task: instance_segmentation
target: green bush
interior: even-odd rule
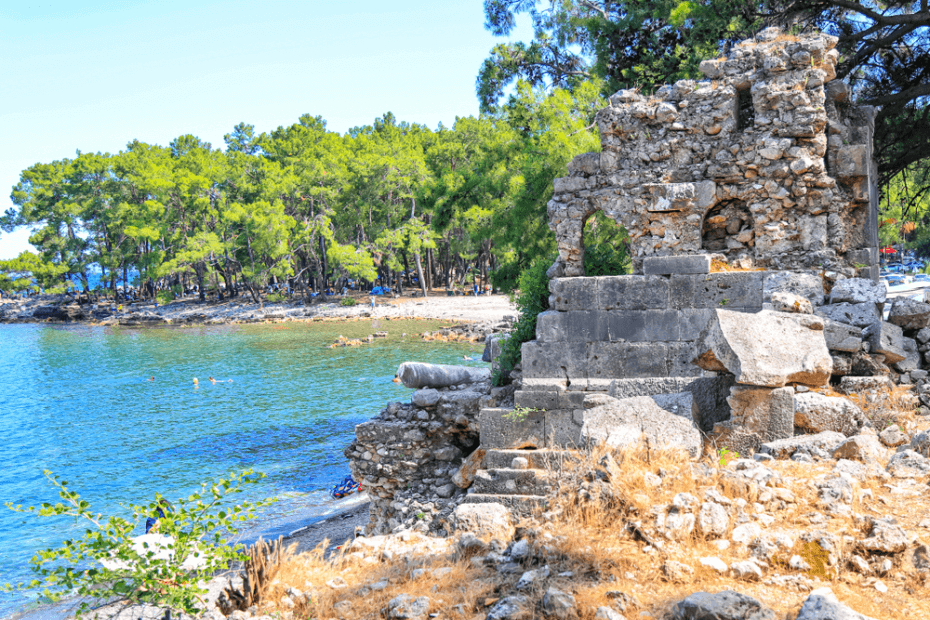
[[[266,301],[269,303],[278,303],[282,302],[286,300],[286,296],[284,294],[276,293],[271,293],[266,296]]]
[[[163,291],[156,294],[156,299],[157,303],[163,306],[166,305],[175,299],[174,293],[167,291]]]
[[[343,306],[349,307],[357,305],[358,303],[356,300],[350,297],[343,297],[340,302],[340,305]]]
[[[493,384],[499,386],[509,382],[509,374],[521,360],[521,348],[523,343],[535,339],[537,316],[549,308],[549,289],[546,271],[555,259],[554,255],[543,259],[539,259],[519,276],[519,289],[513,301],[520,311],[520,315],[503,347],[492,377]]]
[[[584,260],[585,276],[593,276],[623,275],[631,272],[631,263],[628,249],[629,239],[626,229],[599,211],[586,220],[584,233],[585,251]]]
[[[37,579],[17,587],[41,588],[44,596],[56,601],[63,596],[78,595],[84,599],[78,611],[79,615],[91,607],[92,602],[123,600],[136,603],[145,602],[190,614],[199,614],[206,589],[203,584],[217,571],[227,569],[231,561],[247,559],[243,546],[227,544],[227,540],[237,533],[240,523],[254,518],[255,510],[275,500],[228,505],[229,496],[240,493],[244,485],[257,483],[264,475],[248,470],[214,482],[202,484],[200,491],[177,500],[159,516],[164,500],[159,494],[150,504],[126,506],[132,513],[131,519],[115,516],[105,519],[103,515],[92,512],[87,502],[47,471],[45,475],[58,490],[61,504],[44,503],[39,507],[24,507],[7,503],[7,507],[15,511],[42,516],[70,516],[85,526],[83,537],[64,541],[61,547],[38,552],[30,561]],[[135,540],[133,535],[148,516],[158,518],[158,533],[172,538],[163,547]],[[189,566],[193,559],[200,565],[196,569]]]

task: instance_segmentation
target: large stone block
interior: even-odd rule
[[[817,386],[825,384],[831,376],[832,363],[823,334],[823,320],[813,316],[762,311],[754,315],[717,309],[715,315],[695,345],[697,365],[706,370],[732,373],[738,384],[773,387],[781,387],[791,382]]]
[[[697,412],[695,421],[704,432],[711,430],[714,424],[730,418],[730,409],[727,400],[730,389],[734,384],[732,375],[720,375],[711,377],[698,377],[680,376],[637,378],[623,378],[612,381],[608,390],[609,395],[618,399],[686,391],[690,393],[694,400]]]
[[[644,340],[652,342],[674,342],[679,340],[680,336],[680,314],[678,310],[660,310],[657,309],[645,311],[644,325]]]
[[[794,425],[808,433],[818,433],[826,431],[840,432],[847,436],[858,433],[865,423],[865,417],[862,411],[855,405],[843,397],[830,397],[813,392],[795,394],[794,399],[795,406],[794,419]]]
[[[561,311],[576,310],[591,310],[597,308],[597,278],[575,277],[573,278],[555,278],[549,281],[550,299],[550,305],[552,309]]]
[[[641,310],[614,310],[607,311],[608,317],[608,339],[612,341],[629,341],[633,342],[646,340],[646,333],[645,329],[646,315],[649,311]]]
[[[824,318],[824,334],[826,343],[829,350],[834,351],[856,352],[861,348],[862,342],[862,328],[837,322],[830,319]]]
[[[894,363],[904,360],[907,356],[904,340],[903,331],[900,327],[891,323],[882,321],[874,323],[864,330],[863,335],[870,345],[870,352],[884,355],[886,363]]]
[[[629,354],[629,345],[625,343],[604,342],[600,343],[590,343],[587,348],[587,376],[596,379],[611,379],[624,376],[625,368],[625,362]]]
[[[836,282],[831,291],[830,304],[845,303],[851,303],[855,304],[866,303],[882,304],[886,301],[887,291],[883,283],[873,281],[869,279],[859,278],[850,278]]]
[[[668,376],[695,377],[701,376],[703,372],[699,367],[693,364],[694,354],[694,348],[693,343],[687,342],[680,342],[676,343],[668,343]]]
[[[485,449],[510,449],[533,448],[539,449],[546,447],[545,422],[545,412],[531,412],[523,416],[514,415],[513,410],[496,408],[482,409],[479,415],[480,445]]]
[[[546,343],[535,341],[530,341],[522,345],[522,366],[524,378],[581,378],[586,377],[587,367],[587,347],[585,343],[575,342],[568,342]]]
[[[927,327],[930,322],[930,304],[904,297],[900,297],[895,299],[891,307],[888,318],[888,322],[895,324],[905,330],[919,330]]]
[[[871,159],[869,155],[870,149],[869,145],[861,144],[852,144],[841,146],[838,150],[835,159],[836,176],[845,179],[868,176],[871,163]]]
[[[643,271],[645,275],[697,274],[706,274],[710,272],[711,258],[707,253],[697,255],[668,256],[658,257],[647,257],[643,259]]]
[[[707,325],[714,315],[714,309],[710,308],[684,308],[679,311],[679,336],[681,341],[693,341],[697,340],[701,333]]]
[[[666,278],[659,276],[604,276],[597,278],[597,308],[605,310],[631,310],[664,309],[669,307],[669,282]]]
[[[794,390],[790,387],[772,389],[738,385],[732,387],[727,401],[731,409],[731,424],[746,432],[758,435],[761,443],[794,436]]]
[[[650,396],[657,406],[669,412],[687,419],[694,422],[698,415],[697,406],[691,393],[685,392],[659,394]]]
[[[823,279],[819,274],[808,272],[798,272],[779,271],[765,273],[763,287],[763,302],[770,303],[772,294],[776,292],[783,292],[792,293],[804,297],[810,301],[813,306],[818,306],[824,304],[824,296]]]
[[[745,309],[762,309],[763,295],[764,272],[722,272],[703,275],[673,275],[670,279],[670,306],[676,308],[712,308],[729,307]]]
[[[864,328],[881,319],[881,314],[875,303],[868,302],[866,303],[842,303],[825,305],[815,309],[815,314],[822,317],[841,323],[855,326],[860,328]]]
[[[609,313],[602,311],[568,311],[561,314],[561,340],[567,342],[592,342],[608,340],[608,327]]]
[[[668,346],[662,343],[632,343],[628,345],[628,352],[624,362],[624,372],[623,377],[646,377],[669,376]]]
[[[653,448],[680,448],[688,451],[692,458],[700,456],[702,444],[700,432],[692,421],[663,409],[651,397],[637,397],[625,399],[616,399],[606,395],[597,394],[586,397],[581,435],[584,442],[590,445],[602,444],[611,447],[621,447],[645,441]]]

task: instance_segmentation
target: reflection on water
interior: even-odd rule
[[[463,353],[480,349],[477,345],[429,344],[401,336],[436,328],[440,323],[415,320],[343,323],[291,323],[275,325],[168,328],[137,330],[79,326],[0,325],[0,461],[0,500],[28,506],[57,499],[41,472],[49,468],[102,513],[119,512],[121,503],[148,501],[157,491],[170,498],[189,494],[202,482],[248,467],[266,473],[269,478],[247,491],[247,500],[282,494],[286,498],[272,509],[277,514],[288,514],[329,503],[326,489],[348,472],[342,451],[351,442],[355,425],[375,415],[387,401],[408,399],[411,391],[391,381],[399,363],[411,359],[441,363],[460,363]],[[29,578],[27,561],[37,549],[49,547],[76,533],[70,519],[42,520],[0,509],[0,582],[18,582]],[[325,349],[339,335],[354,338],[388,330],[390,337],[359,348]],[[23,601],[22,594],[0,594],[0,613],[6,615]],[[209,377],[228,382],[211,384]]]

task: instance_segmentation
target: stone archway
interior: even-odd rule
[[[746,204],[738,200],[731,200],[714,205],[707,213],[702,224],[701,239],[701,247],[703,251],[710,253],[719,253],[734,258],[742,254],[752,255],[755,242],[754,221],[752,214]]]

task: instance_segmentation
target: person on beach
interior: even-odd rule
[[[375,307],[376,302],[375,297],[376,296],[372,295],[370,297],[370,304],[372,309],[376,308]]]

